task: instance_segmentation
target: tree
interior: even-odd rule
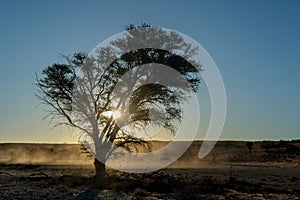
[[[102,182],[105,177],[105,161],[114,151],[118,146],[130,151],[136,151],[139,144],[150,149],[148,142],[143,137],[139,137],[134,134],[141,131],[143,127],[152,125],[162,127],[168,130],[171,134],[175,134],[175,122],[181,120],[182,112],[180,103],[188,99],[190,92],[197,92],[200,81],[199,74],[200,65],[195,65],[194,60],[188,60],[174,52],[180,50],[188,57],[192,57],[198,50],[185,41],[182,37],[176,33],[154,28],[146,24],[138,26],[130,25],[126,27],[127,32],[124,37],[111,41],[108,46],[97,48],[94,54],[76,53],[72,56],[67,56],[65,64],[54,64],[45,68],[42,72],[41,78],[36,75],[37,96],[49,108],[47,117],[56,125],[67,125],[75,128],[80,131],[85,138],[83,142],[92,141],[95,158],[94,162],[96,174],[96,180]],[[160,82],[165,73],[161,65],[167,65],[179,74],[167,74],[173,78],[162,85]],[[135,49],[125,52],[126,48],[150,41],[155,48],[150,47]],[[166,46],[169,50],[163,50]]]

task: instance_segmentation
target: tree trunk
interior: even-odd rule
[[[98,186],[103,186],[105,184],[106,172],[105,168],[105,164],[104,164],[95,158],[94,160],[95,172],[96,172],[95,179],[95,184]]]

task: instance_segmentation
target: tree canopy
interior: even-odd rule
[[[197,92],[200,82],[199,71],[201,67],[192,60],[187,60],[196,53],[197,49],[187,42],[178,34],[160,29],[155,29],[145,23],[140,26],[128,25],[125,36],[109,42],[109,45],[99,47],[91,54],[76,53],[72,56],[66,56],[66,63],[62,64],[56,63],[45,68],[42,72],[41,77],[36,76],[37,95],[41,102],[48,106],[48,116],[55,125],[68,125],[80,130],[83,136],[94,143],[94,153],[103,155],[104,161],[115,147],[123,147],[130,151],[135,148],[136,144],[143,145],[148,143],[142,138],[138,137],[131,131],[141,131],[146,126],[150,125],[162,127],[168,130],[171,134],[175,134],[176,129],[174,125],[174,121],[181,121],[182,111],[180,104],[188,99],[190,92]],[[184,57],[177,55],[177,51],[184,51]],[[119,117],[114,117],[113,112],[119,112]],[[166,70],[163,66],[167,66],[173,70]],[[109,142],[115,144],[106,148]],[[137,46],[144,46],[145,48],[134,48]],[[149,42],[153,47],[147,46]]]

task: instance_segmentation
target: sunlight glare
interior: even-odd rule
[[[117,119],[121,117],[121,115],[120,111],[117,110],[112,112],[114,113],[112,114],[114,119]]]

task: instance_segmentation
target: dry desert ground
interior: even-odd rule
[[[292,141],[265,141],[257,142],[235,141],[219,141],[211,153],[205,159],[199,159],[198,154],[201,141],[195,141],[179,160],[166,168],[155,172],[142,174],[128,174],[109,169],[107,181],[104,186],[99,187],[93,182],[94,171],[91,159],[81,151],[81,146],[74,144],[0,144],[0,199],[300,199],[300,139]],[[154,149],[164,146],[167,142],[151,141]]]

